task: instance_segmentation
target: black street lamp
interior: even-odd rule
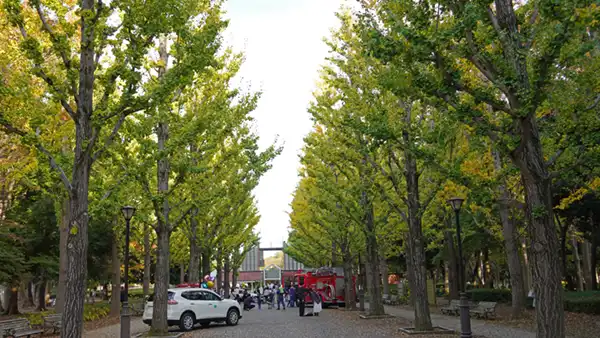
[[[458,250],[459,259],[458,268],[459,277],[458,279],[460,291],[460,310],[461,332],[461,338],[472,338],[471,326],[468,299],[465,290],[464,272],[461,236],[461,230],[459,218],[460,210],[464,199],[453,197],[447,201],[451,206],[455,213]]]
[[[130,232],[130,221],[134,214],[136,209],[131,206],[124,206],[121,210],[126,221],[125,255],[124,256],[124,291],[125,293],[123,299],[121,318],[121,338],[131,338],[130,329],[130,314],[128,304],[128,292],[129,254]]]

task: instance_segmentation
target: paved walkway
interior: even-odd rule
[[[536,336],[535,332],[525,330],[488,322],[471,318],[472,333],[475,335],[482,335],[488,338],[535,338]],[[448,316],[432,313],[431,318],[434,326],[439,326],[456,330],[460,333],[460,318],[458,317]],[[414,323],[414,311],[394,306],[385,306],[386,313],[409,320]],[[364,305],[368,308],[368,304]]]
[[[115,325],[107,326],[96,330],[90,331],[85,332],[84,337],[89,338],[115,338],[120,336],[120,323]],[[131,317],[131,333],[132,337],[140,333],[145,332],[149,330],[149,326],[143,323],[141,317]]]

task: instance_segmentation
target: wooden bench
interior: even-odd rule
[[[36,335],[41,335],[44,331],[41,329],[36,329],[32,328],[28,320],[24,318],[17,318],[8,320],[0,321],[0,335],[4,338],[30,337]]]
[[[60,332],[60,330],[62,322],[62,314],[52,314],[41,317],[43,318],[43,325],[42,327],[44,331],[45,332],[51,329],[53,333]]]
[[[495,302],[479,302],[474,308],[470,309],[470,313],[476,316],[474,317],[487,319],[491,317],[496,317],[495,310],[497,303]]]
[[[442,313],[448,315],[458,315],[460,311],[460,301],[458,300],[451,300],[448,306],[442,307],[441,310]]]

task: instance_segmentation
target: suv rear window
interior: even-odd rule
[[[173,300],[175,293],[170,291],[168,293],[168,300]],[[148,296],[148,300],[149,302],[153,302],[154,300],[154,293],[153,293]]]

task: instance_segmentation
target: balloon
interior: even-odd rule
[[[208,281],[210,276],[209,275],[205,275],[204,278],[205,282],[207,279]]]
[[[208,288],[213,288],[214,284],[212,281],[209,281],[207,284]]]

